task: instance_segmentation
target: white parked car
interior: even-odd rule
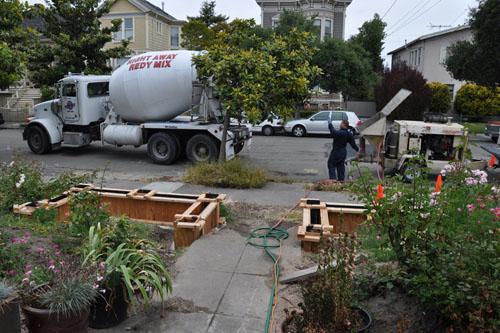
[[[325,111],[320,111],[306,119],[301,119],[289,121],[284,126],[285,133],[290,133],[297,137],[301,137],[307,134],[330,134],[328,127],[328,121],[331,115],[332,122],[335,129],[340,129],[340,124],[342,120],[347,120],[353,129],[356,135],[356,128],[362,123],[354,112],[341,110],[327,110]]]
[[[251,132],[261,133],[267,136],[270,136],[283,130],[283,120],[277,116],[273,114],[267,119],[260,123],[253,126],[251,130],[253,131]]]

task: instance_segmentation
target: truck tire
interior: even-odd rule
[[[242,142],[234,146],[234,151],[235,155],[242,151],[244,146],[244,142]]]
[[[292,134],[296,137],[302,137],[306,135],[306,131],[304,127],[301,125],[296,125],[292,130]]]
[[[498,143],[498,136],[493,136],[492,135],[491,140],[496,143],[497,141]]]
[[[192,163],[205,162],[215,160],[218,158],[219,150],[216,144],[212,138],[204,134],[197,134],[190,138],[187,143],[186,150],[187,159]]]
[[[152,159],[154,163],[158,164],[167,165],[173,163],[179,155],[178,148],[179,144],[173,136],[167,133],[159,132],[152,135],[148,141],[148,144],[147,148],[148,152],[148,156]]]
[[[50,152],[52,147],[49,136],[43,128],[37,125],[33,125],[27,129],[27,133],[26,137],[27,139],[28,145],[32,152],[36,154],[45,154]]]

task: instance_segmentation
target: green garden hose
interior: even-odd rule
[[[272,248],[276,248],[281,246],[284,239],[288,238],[289,235],[287,231],[273,227],[264,227],[262,228],[254,229],[250,234],[247,239],[248,243],[253,246],[257,247],[261,247],[265,249],[267,253],[272,259],[276,267],[276,275],[271,295],[267,317],[266,322],[266,328],[265,332],[268,333],[269,331],[269,323],[272,313],[272,307],[273,307],[275,291],[277,287],[277,278],[279,275],[279,264],[277,263],[278,259],[276,259],[269,249]],[[262,242],[257,243],[252,240],[261,239]],[[271,242],[271,244],[268,243],[268,238]]]

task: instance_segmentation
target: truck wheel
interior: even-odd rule
[[[186,149],[186,153],[188,160],[194,163],[211,161],[212,160],[216,160],[218,156],[219,150],[216,144],[213,139],[206,135],[202,134],[197,134],[190,138],[187,144]]]
[[[407,162],[404,162],[404,163],[399,171],[401,175],[402,175],[405,182],[409,183],[413,182],[415,178],[420,177],[420,176],[422,172],[421,167],[414,164],[411,164]]]
[[[491,140],[496,143],[497,141],[498,143],[498,136],[493,136],[492,135]]]
[[[262,133],[266,136],[272,136],[274,133],[274,131],[272,127],[270,126],[264,126],[263,130],[262,128]]]
[[[173,163],[178,155],[178,142],[170,135],[166,133],[160,132],[152,135],[149,140],[147,148],[149,157],[153,160],[154,163],[159,164],[167,165]]]
[[[237,154],[242,151],[244,146],[244,142],[242,142],[234,146],[234,153]]]
[[[50,152],[52,147],[50,141],[50,139],[45,130],[40,127],[35,125],[28,128],[27,131],[27,140],[29,148],[36,154],[45,154]]]
[[[303,126],[299,125],[298,125],[294,127],[293,126],[292,133],[295,137],[301,137],[305,136],[306,132],[305,128]]]

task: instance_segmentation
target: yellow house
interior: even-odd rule
[[[122,19],[121,29],[115,35],[113,41],[106,44],[103,49],[113,48],[118,45],[122,39],[130,39],[129,48],[133,55],[144,53],[150,51],[173,50],[181,49],[181,33],[182,25],[187,21],[179,20],[168,14],[163,9],[156,6],[145,0],[115,0],[111,6],[109,13],[101,18],[101,26],[106,27],[111,26],[111,20],[116,19]],[[111,67],[115,68],[126,61],[126,59],[111,59]]]

